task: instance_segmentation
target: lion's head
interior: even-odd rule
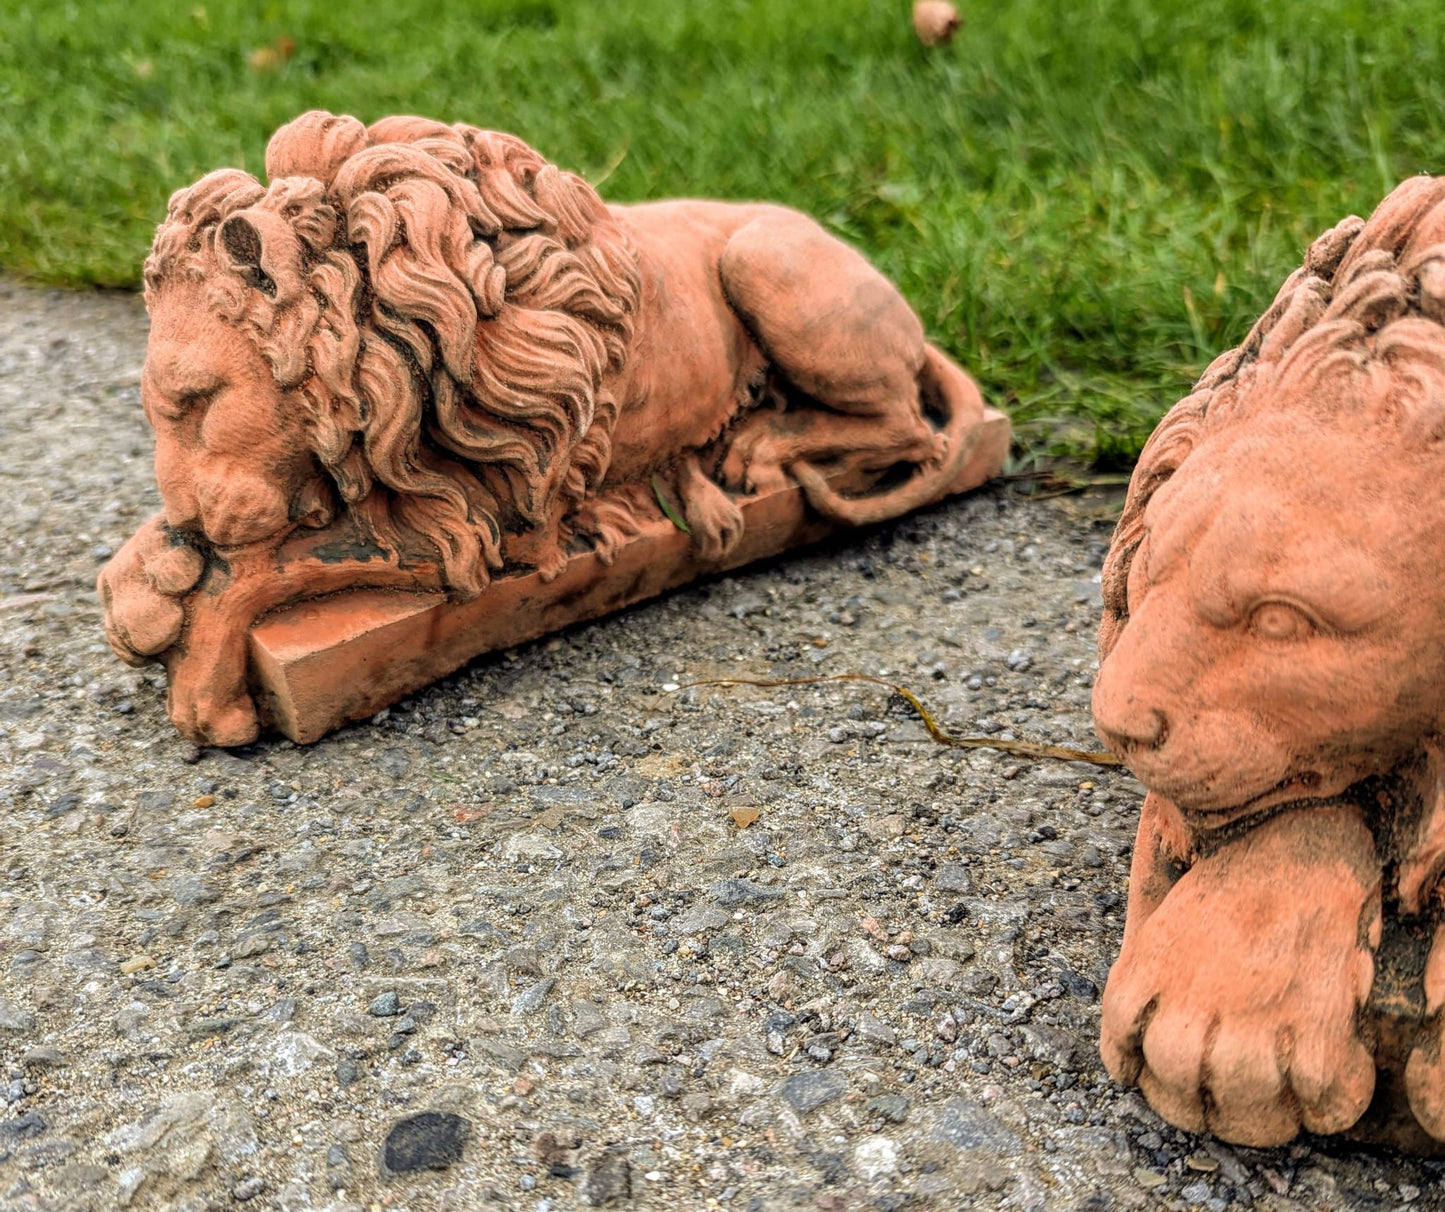
[[[1104,571],[1105,608],[1093,708],[1100,735],[1150,787],[1188,811],[1219,819],[1340,792],[1363,777],[1393,769],[1445,720],[1445,578],[1440,563],[1445,530],[1445,181],[1421,177],[1399,186],[1366,224],[1352,217],[1320,238],[1242,345],[1214,362],[1191,395],[1166,415],[1141,456]]]
[[[416,118],[389,118],[368,128],[353,118],[312,111],[278,130],[266,149],[267,186],[235,169],[215,172],[173,196],[144,272],[152,329],[143,379],[144,406],[157,434],[156,471],[170,526],[224,548],[273,540],[298,525],[326,526],[344,508],[383,548],[436,559],[447,587],[462,597],[477,594],[504,560],[503,536],[544,524],[561,497],[580,498],[595,488],[607,465],[617,406],[603,380],[626,359],[640,287],[635,252],[590,185],[550,165],[514,136]]]

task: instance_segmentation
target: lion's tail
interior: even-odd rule
[[[965,372],[940,351],[930,345],[926,347],[926,362],[920,374],[920,394],[937,398],[946,413],[944,432],[948,440],[947,453],[937,466],[919,466],[907,480],[891,489],[868,495],[848,498],[837,491],[814,465],[804,462],[793,463],[788,469],[802,487],[811,506],[830,521],[853,526],[876,524],[937,501],[948,493],[973,454],[983,429],[983,401],[976,385]]]

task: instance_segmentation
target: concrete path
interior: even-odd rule
[[[1071,500],[1029,505],[993,489],[850,541],[705,585],[470,667],[394,710],[306,749],[270,741],[238,753],[197,752],[167,724],[162,673],[125,669],[105,647],[92,582],[102,562],[157,505],[138,393],[146,320],[136,299],[0,286],[0,1060],[0,1208],[566,1209],[601,1206],[649,1209],[1437,1208],[1438,1166],[1329,1144],[1247,1152],[1175,1132],[1105,1077],[1097,1056],[1098,993],[1118,945],[1139,785],[1122,773],[938,747],[887,692],[863,686],[673,690],[697,679],[866,672],[912,687],[950,728],[1093,747],[1088,710],[1106,510]]]

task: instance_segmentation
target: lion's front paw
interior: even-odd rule
[[[742,538],[745,526],[743,514],[735,502],[715,484],[699,477],[691,482],[685,492],[684,511],[698,554],[705,562],[721,561],[734,550]]]
[[[99,575],[97,588],[104,610],[106,636],[117,655],[130,664],[142,664],[178,643],[185,626],[185,610],[180,599],[197,585],[204,570],[204,559],[198,550],[173,537],[157,516],[145,524],[110,560]]]
[[[1376,1080],[1374,1060],[1357,1035],[1355,1016],[1370,992],[1380,931],[1380,864],[1362,814],[1353,807],[1322,807],[1281,814],[1196,864],[1169,892],[1157,910],[1130,936],[1109,978],[1103,1002],[1102,1051],[1106,1066],[1117,1081],[1139,1085],[1156,1111],[1175,1125],[1253,1147],[1290,1141],[1302,1127],[1320,1133],[1342,1132],[1367,1110]]]

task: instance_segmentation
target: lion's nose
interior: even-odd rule
[[[1101,670],[1093,696],[1093,709],[1097,733],[1113,752],[1125,755],[1142,750],[1160,748],[1168,737],[1168,721],[1164,713],[1141,698],[1135,690],[1115,687],[1114,681]]]
[[[1096,729],[1108,748],[1117,753],[1125,755],[1148,749],[1160,748],[1166,738],[1168,730],[1166,717],[1158,710],[1147,710],[1132,717],[1123,723],[1113,723],[1106,725],[1096,714]]]

